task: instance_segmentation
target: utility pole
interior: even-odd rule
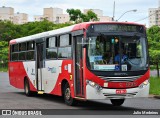
[[[113,9],[113,16],[112,21],[114,21],[115,15],[115,2],[114,0]]]

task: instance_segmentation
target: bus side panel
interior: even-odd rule
[[[33,91],[37,91],[36,87],[37,89],[36,84],[36,79],[35,66],[35,61],[26,61],[28,62],[23,62],[24,69],[22,70],[25,70],[25,74],[29,81],[30,86],[30,90]]]
[[[22,62],[10,62],[9,65],[9,72],[10,84],[15,87],[21,89],[25,88],[24,87],[24,78],[26,75],[23,64]]]
[[[74,93],[73,78],[73,70],[72,66],[73,66],[72,62],[74,61],[71,60],[63,60],[61,68],[61,74],[60,72],[54,88],[53,89],[50,93],[51,94],[57,95],[61,96],[62,95],[62,91],[61,88],[62,82],[63,80],[67,80],[68,84],[69,83],[71,91],[71,96],[74,97]]]
[[[29,81],[30,86],[30,90],[32,91],[36,91],[36,89],[33,85],[32,81],[29,75],[28,74],[30,73],[27,73],[27,70],[32,70],[32,69],[31,67],[27,67],[26,64],[27,63],[31,63],[29,62],[9,62],[9,76],[10,84],[15,87],[20,89],[24,89],[24,78],[27,77]]]
[[[55,88],[56,84],[57,81],[59,77],[59,73],[61,73],[62,60],[48,60],[46,61],[45,62],[45,68],[43,68],[41,72],[42,72],[41,77],[42,75],[42,82],[44,83],[42,83],[44,87],[44,92],[47,93],[51,93],[51,91]]]
[[[9,63],[9,67],[8,65],[9,69],[8,67],[9,73],[9,79],[10,85],[14,86],[15,88],[16,86],[16,80],[15,75],[13,71],[13,66],[11,65],[13,65],[10,61]]]
[[[31,79],[29,79],[30,91],[32,91],[36,92],[37,90],[34,86],[32,82],[31,83]]]

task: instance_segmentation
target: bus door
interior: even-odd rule
[[[44,53],[45,45],[44,44],[46,43],[42,42],[41,43],[37,43],[36,46],[36,50],[37,54],[36,59],[37,64],[35,65],[37,65],[36,68],[37,74],[36,78],[37,90],[39,91],[43,91],[44,90],[43,79],[43,71],[45,67],[45,59],[44,61],[45,57],[44,55],[45,51]]]
[[[83,45],[83,40],[82,36],[76,36],[74,40],[74,47],[75,45],[74,49],[75,48],[74,52],[75,50],[74,55],[74,64],[75,62],[74,70],[75,70],[74,74],[74,78],[75,92],[76,97],[84,97],[84,85],[83,70],[83,47],[82,43]]]

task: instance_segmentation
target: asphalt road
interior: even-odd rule
[[[81,102],[76,106],[69,106],[65,105],[62,97],[59,97],[51,95],[36,95],[32,97],[28,97],[24,94],[23,90],[20,90],[13,87],[9,84],[8,74],[6,73],[2,73],[1,71],[0,76],[0,109],[63,109],[64,110],[77,109],[72,111],[75,112],[77,111],[75,110],[92,110],[92,114],[94,111],[94,113],[98,112],[100,114],[109,111],[110,113],[112,112],[116,114],[117,113],[120,111],[128,111],[126,110],[136,111],[142,109],[149,110],[158,109],[160,112],[160,99],[152,98],[145,98],[127,99],[125,102],[121,107],[113,107],[110,102],[109,100],[101,100],[95,101]]]

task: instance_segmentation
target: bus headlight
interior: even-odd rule
[[[143,88],[147,85],[149,84],[149,80],[145,80],[139,87],[139,88]]]
[[[86,80],[87,85],[89,85],[93,87],[98,91],[102,90],[102,87],[96,83],[92,81],[88,80]]]

